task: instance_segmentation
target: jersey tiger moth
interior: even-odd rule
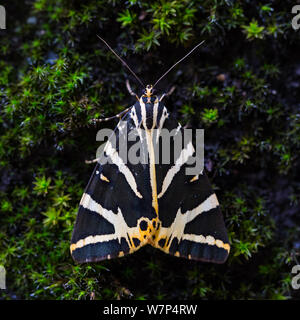
[[[128,92],[137,97],[136,103],[117,116],[122,118],[115,130],[115,135],[117,142],[124,138],[124,131],[127,139],[132,132],[136,132],[141,145],[146,151],[147,163],[141,163],[133,164],[124,160],[120,152],[120,145],[112,143],[111,138],[107,141],[104,151],[99,159],[80,202],[79,208],[72,236],[70,250],[73,258],[77,263],[94,262],[123,256],[134,252],[143,246],[149,244],[169,254],[180,257],[208,262],[223,263],[227,259],[230,249],[229,241],[217,198],[204,171],[194,176],[186,175],[189,160],[195,153],[195,147],[190,142],[184,146],[178,158],[171,156],[169,165],[155,162],[156,150],[153,145],[154,132],[159,132],[163,129],[172,130],[182,133],[183,129],[177,121],[169,112],[162,101],[165,96],[172,93],[164,94],[159,97],[153,94],[153,86],[147,85],[143,95],[139,97],[134,94],[127,81]],[[133,74],[141,82],[125,62],[117,55],[103,39],[99,37]],[[166,72],[155,84],[178,63],[186,57],[202,43],[200,43]],[[134,142],[127,141],[128,151]],[[110,162],[104,163],[103,158],[109,158]],[[141,135],[142,129],[145,134]]]

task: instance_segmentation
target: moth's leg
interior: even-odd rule
[[[128,78],[126,81],[126,87],[130,95],[135,96],[137,95],[132,91]]]
[[[165,93],[160,97],[159,101],[163,101],[161,100],[166,96],[168,96],[172,94],[175,89],[175,86],[172,86],[170,90],[166,93]]]
[[[120,118],[126,113],[130,110],[131,107],[130,107],[125,110],[114,116],[106,118],[98,119],[93,119],[90,121],[95,122],[99,122],[108,121],[116,118]],[[137,98],[137,100],[139,100],[138,96],[133,92],[130,85],[129,80],[126,80],[126,86],[129,93]]]
[[[93,119],[90,121],[95,122],[99,122],[108,121],[116,118],[120,118],[132,108],[130,107],[128,108],[116,115],[111,117],[98,119]]]
[[[87,164],[90,164],[98,162],[100,158],[95,158],[97,159],[89,160],[85,160],[86,165]]]
[[[132,91],[128,78],[126,81],[126,87],[130,95],[135,96],[139,102],[139,100],[138,95]]]

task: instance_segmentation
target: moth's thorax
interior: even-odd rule
[[[150,129],[148,130],[155,128],[157,124],[157,118],[160,106],[159,99],[155,96],[146,97],[148,96],[142,96],[139,101],[138,106],[140,108],[141,122],[141,123],[145,130]]]

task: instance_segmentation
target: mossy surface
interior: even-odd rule
[[[214,1],[180,0],[128,1],[14,0],[1,3],[7,8],[7,29],[0,31],[0,262],[7,269],[7,291],[0,291],[0,299],[282,299],[299,298],[299,292],[291,288],[291,268],[299,262],[299,214],[300,94],[299,33],[291,28],[291,10],[296,1]],[[164,102],[182,124],[205,129],[205,163],[207,172],[219,199],[232,246],[228,261],[223,265],[206,264],[172,257],[148,246],[128,257],[86,265],[76,265],[71,258],[69,250],[70,239],[80,198],[94,167],[85,164],[85,159],[93,159],[99,144],[96,140],[96,131],[108,125],[113,128],[116,122],[95,126],[90,123],[91,118],[114,115],[131,105],[135,99],[126,92],[125,81],[128,76],[134,88],[140,94],[141,88],[97,37],[96,33],[106,39],[145,83],[152,83],[166,70],[201,40],[206,43],[169,74],[156,88],[162,92],[176,84],[176,91]]]

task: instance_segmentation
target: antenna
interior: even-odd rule
[[[145,87],[145,85],[143,83],[133,71],[123,59],[115,52],[105,40],[98,35],[97,36],[114,54],[123,64],[134,76],[143,87],[144,89]]]
[[[172,66],[157,80],[153,86],[153,88],[155,87],[157,83],[167,75],[173,68],[187,57],[196,49],[206,41],[204,40],[197,45],[189,52],[182,58],[178,61]]]

